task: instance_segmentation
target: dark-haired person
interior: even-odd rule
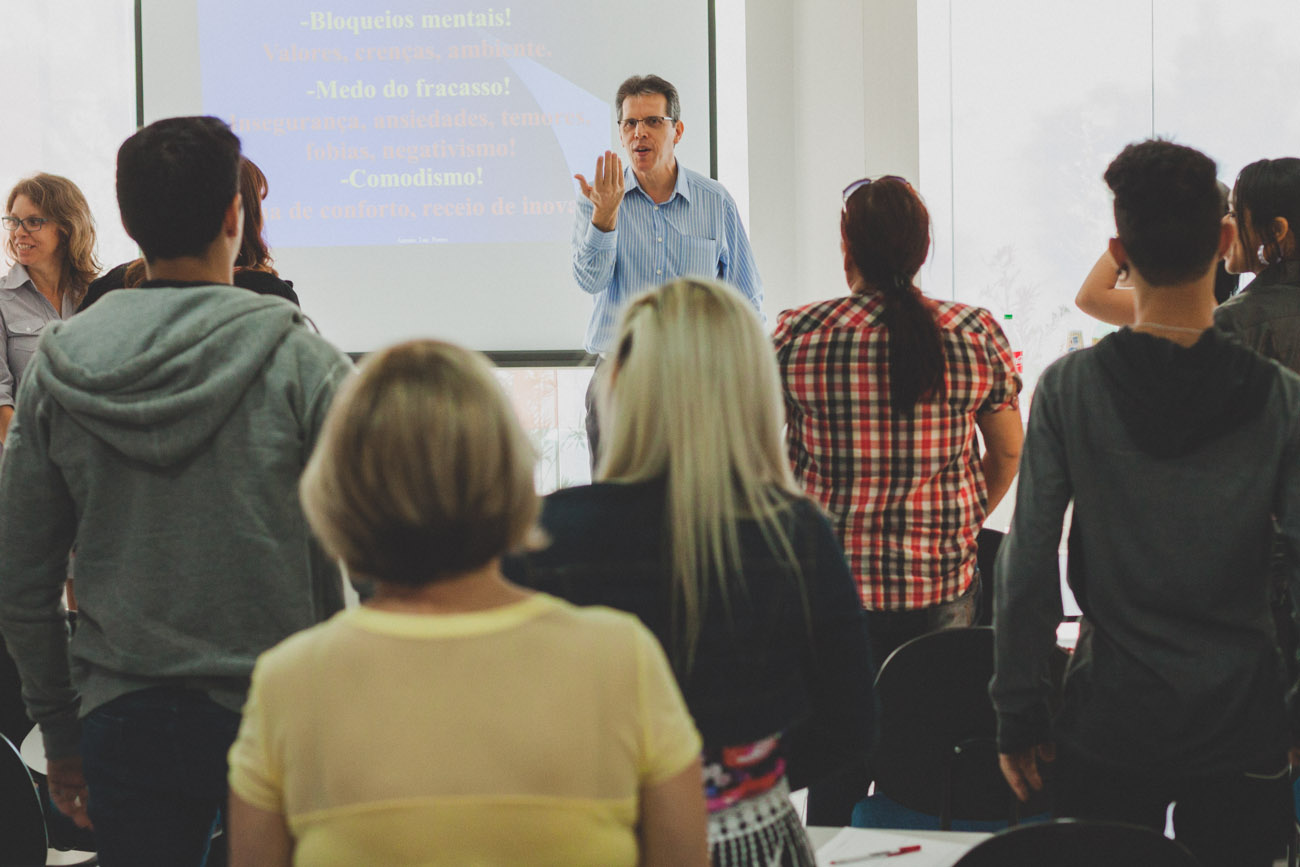
[[[1215,311],[1215,327],[1235,337],[1251,348],[1300,374],[1300,250],[1295,232],[1300,231],[1300,158],[1261,159],[1244,167],[1238,174],[1230,199],[1227,221],[1233,228],[1233,240],[1223,263],[1232,274],[1255,274],[1245,291]],[[1273,609],[1278,628],[1279,644],[1291,673],[1300,672],[1297,635],[1288,628],[1293,608],[1287,581],[1300,554],[1288,548],[1280,538],[1274,549]]]
[[[280,865],[507,865],[704,867],[708,862],[698,736],[660,646],[633,616],[603,608],[581,608],[508,582],[499,568],[503,554],[522,545],[538,517],[531,446],[484,357],[445,343],[418,341],[392,347],[367,360],[359,376],[340,394],[302,481],[302,498],[311,526],[350,572],[372,579],[377,591],[365,605],[291,638],[259,659],[237,744],[230,751],[232,867],[276,867]]]
[[[1076,296],[1075,304],[1083,312],[1103,322],[1117,326],[1132,325],[1134,320],[1132,285],[1119,285],[1120,270],[1109,250],[1105,250],[1101,255],[1086,277]],[[1223,304],[1238,292],[1239,272],[1229,270],[1223,261],[1216,263],[1214,294],[1216,303]],[[1216,186],[1219,191],[1223,216],[1229,214],[1230,191],[1225,183],[1216,180]]]
[[[785,397],[788,451],[797,482],[828,511],[847,555],[867,615],[873,658],[881,665],[895,648],[916,636],[942,628],[970,625],[974,621],[979,583],[976,566],[976,536],[985,517],[1003,497],[1015,475],[1022,434],[1018,397],[1021,385],[1008,342],[992,315],[982,308],[924,297],[913,282],[930,247],[930,221],[923,201],[907,181],[891,176],[857,181],[844,190],[840,240],[850,294],[782,313],[774,337]],[[810,792],[809,823],[847,825],[854,796],[824,809],[827,788]],[[977,451],[976,429],[986,441],[983,456]]]
[[[680,165],[674,150],[685,130],[678,91],[672,84],[655,74],[627,78],[616,91],[614,103],[621,140],[628,156],[628,168],[612,150],[598,158],[592,180],[576,175],[581,191],[572,239],[572,271],[579,288],[593,296],[594,308],[584,341],[588,352],[603,358],[611,349],[622,310],[631,299],[678,276],[713,277],[732,285],[761,313],[762,286],[750,244],[734,200],[720,183]],[[593,377],[586,399],[588,436],[592,466],[597,464],[599,433]]]
[[[291,281],[282,280],[273,266],[273,261],[264,234],[264,222],[261,203],[266,197],[269,189],[267,179],[258,166],[245,156],[241,159],[240,191],[244,214],[243,239],[235,261],[233,285],[265,295],[274,295],[299,306],[299,300]],[[91,282],[76,312],[83,312],[109,292],[119,289],[137,287],[146,280],[145,260],[141,258],[117,266]]]
[[[1215,325],[1257,351],[1300,373],[1300,249],[1295,232],[1300,231],[1300,158],[1261,159],[1244,167],[1235,180],[1227,222],[1233,227],[1232,244],[1225,258],[1226,269],[1235,274],[1252,273],[1256,276],[1245,290],[1215,311]]]
[[[1300,732],[1296,715],[1285,707],[1283,668],[1269,607],[1270,545],[1275,518],[1290,549],[1300,544],[1300,378],[1214,329],[1214,261],[1228,252],[1235,230],[1220,218],[1214,162],[1198,151],[1162,140],[1127,146],[1106,170],[1118,230],[1109,251],[1134,282],[1136,323],[1050,365],[1039,381],[1029,421],[1012,527],[1000,550],[995,573],[996,674],[989,688],[998,714],[1003,773],[1020,796],[1042,785],[1039,760],[1054,761],[1053,812],[1062,816],[1125,821],[1163,830],[1171,801],[1175,834],[1207,867],[1269,865],[1290,835],[1293,810],[1286,751]],[[1072,503],[1070,583],[1085,620],[1066,678],[1063,702],[1054,720],[1048,713],[1049,660],[1062,614],[1058,551],[1064,515]],[[1224,503],[1231,503],[1232,520],[1223,521]]]
[[[881,663],[893,649],[913,637],[944,626],[969,625],[977,589],[975,538],[985,516],[1002,499],[1015,475],[1022,430],[1018,400],[1020,384],[1008,343],[992,314],[982,308],[924,297],[913,281],[931,246],[929,215],[917,192],[902,178],[857,181],[845,190],[841,226],[845,275],[851,294],[782,313],[774,336],[786,402],[788,451],[797,480],[832,516],[867,610],[874,656]],[[985,437],[986,453],[977,452],[976,428]]]
[[[296,486],[336,387],[352,368],[349,359],[312,332],[294,306],[229,286],[242,235],[243,212],[238,187],[240,143],[225,124],[214,118],[174,118],[156,122],[131,136],[117,152],[117,193],[124,227],[144,252],[148,279],[135,291],[113,293],[82,315],[49,326],[21,387],[0,479],[0,626],[23,681],[28,713],[42,727],[52,797],[59,808],[95,831],[102,865],[201,865],[226,792],[226,753],[235,736],[253,662],[262,650],[342,608],[340,572],[316,549],[297,500]],[[77,543],[78,628],[70,644],[59,602],[72,541]]]
[[[14,265],[0,280],[0,445],[4,442],[14,411],[15,399],[24,372],[48,323],[71,317],[101,267],[95,257],[96,228],[85,197],[75,183],[61,176],[42,173],[20,180],[8,194],[2,219],[5,234],[5,253]]]

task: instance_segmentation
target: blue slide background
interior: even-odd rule
[[[249,155],[268,175],[267,232],[272,246],[330,247],[362,245],[566,241],[573,227],[574,173],[592,174],[596,155],[614,145],[614,115],[609,103],[556,70],[557,64],[575,69],[566,42],[572,6],[561,2],[527,2],[512,7],[393,2],[377,12],[374,3],[346,0],[320,7],[249,0],[200,0],[198,27],[203,110],[231,122]],[[396,157],[384,148],[463,144],[504,150],[505,155]],[[465,186],[369,186],[369,177],[430,175],[463,172],[476,182]],[[417,81],[480,83],[498,87],[500,95],[464,96],[419,95]],[[389,116],[410,117],[411,113],[432,119],[478,118],[480,125],[385,129],[379,121]],[[534,56],[452,59],[455,47],[531,45]],[[576,122],[553,125],[506,125],[503,115],[515,113],[562,115]],[[329,98],[324,92],[331,81],[341,89],[373,88],[374,96]],[[413,21],[414,27],[365,29],[365,22]],[[454,26],[422,27],[426,13]],[[409,89],[406,96],[385,97],[389,84]],[[453,15],[468,16],[459,28]],[[335,123],[343,129],[311,128]],[[438,212],[460,205],[461,213]]]

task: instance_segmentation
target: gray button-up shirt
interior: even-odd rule
[[[13,406],[21,377],[33,355],[42,332],[49,322],[68,318],[76,311],[76,305],[68,293],[63,296],[61,315],[36,288],[25,268],[18,263],[0,280],[0,406]]]

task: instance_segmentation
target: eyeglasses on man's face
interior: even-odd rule
[[[37,217],[29,217],[22,219],[7,215],[0,218],[0,223],[2,223],[5,230],[11,233],[17,231],[20,226],[26,229],[27,232],[34,233],[39,232],[45,224],[52,221],[45,218]]]
[[[639,124],[643,125],[650,131],[656,131],[674,122],[674,118],[663,116],[650,116],[643,118],[626,118],[618,123],[623,134],[628,135],[634,134]]]

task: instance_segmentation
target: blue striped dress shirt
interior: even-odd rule
[[[668,201],[657,205],[639,185],[633,170],[625,168],[625,191],[614,232],[602,232],[590,223],[595,208],[585,196],[579,195],[572,245],[574,277],[581,289],[594,296],[595,308],[584,340],[588,352],[605,353],[612,347],[622,307],[632,298],[678,276],[701,276],[718,278],[737,288],[761,314],[762,286],[750,245],[733,199],[720,183],[683,167],[679,161],[675,190]]]

